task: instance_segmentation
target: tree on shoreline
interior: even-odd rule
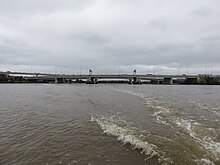
[[[205,75],[201,77],[197,80],[196,84],[203,85],[220,85],[220,83],[217,78],[209,76],[210,75]]]
[[[8,76],[5,74],[0,74],[0,83],[21,83],[25,82],[24,78],[21,76]]]

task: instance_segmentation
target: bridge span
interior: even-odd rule
[[[13,72],[7,71],[9,72],[0,72],[0,74],[10,75],[15,76],[21,76],[27,80],[27,82],[38,82],[59,83],[64,83],[85,82],[89,84],[93,84],[97,83],[101,80],[126,80],[128,83],[133,84],[140,84],[145,81],[149,81],[153,82],[157,84],[172,84],[176,81],[174,80],[184,81],[190,83],[191,83],[199,78],[199,75],[167,75],[139,74],[135,74],[137,73],[131,74],[87,74],[83,75],[69,74],[58,74],[38,73],[18,72]]]

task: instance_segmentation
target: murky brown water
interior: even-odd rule
[[[125,85],[105,85],[99,84],[95,85],[75,84],[67,85],[43,84],[1,84],[0,90],[0,165],[24,165],[37,164],[41,165],[70,164],[96,165],[111,164],[179,164],[220,164],[220,86],[181,86],[143,85],[139,86]]]

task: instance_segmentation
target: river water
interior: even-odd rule
[[[78,84],[65,84],[61,85],[49,84],[1,84],[0,90],[0,165],[28,165],[32,164],[43,165],[68,164],[102,165],[123,164],[127,165],[164,164],[216,165],[220,165],[220,86],[209,86],[141,85],[118,85],[112,84],[107,85],[99,84],[94,85]]]

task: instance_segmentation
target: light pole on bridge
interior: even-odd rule
[[[90,68],[89,70],[89,76],[93,75],[92,74],[92,70]]]
[[[133,75],[136,75],[136,68],[133,72]]]

